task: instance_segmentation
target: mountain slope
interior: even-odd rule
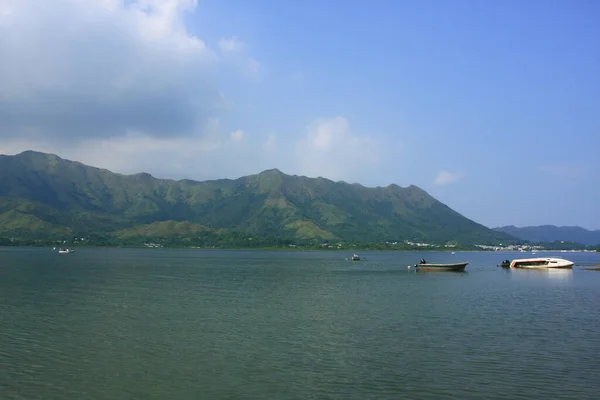
[[[575,242],[586,245],[600,245],[600,230],[591,231],[577,226],[564,226],[558,227],[553,225],[531,226],[519,228],[511,225],[495,228],[497,231],[506,233],[521,239],[533,242],[547,242],[564,241]]]
[[[177,181],[157,179],[148,174],[123,175],[66,160],[54,155],[28,151],[14,156],[0,156],[0,222],[0,235],[48,236],[66,233],[80,235],[99,233],[115,235],[130,235],[159,231],[164,235],[172,231],[173,235],[204,233],[221,229],[249,234],[303,240],[344,240],[367,242],[408,239],[435,242],[457,241],[463,244],[509,242],[515,239],[504,233],[491,230],[464,217],[438,201],[416,186],[402,188],[396,185],[372,188],[325,179],[287,175],[275,169],[233,180],[227,179],[199,182],[188,180]],[[151,224],[165,221],[188,222],[195,225]],[[136,230],[140,225],[147,226]]]

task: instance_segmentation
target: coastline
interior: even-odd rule
[[[514,253],[531,254],[531,252],[523,252],[509,249],[503,250],[464,248],[445,248],[441,247],[437,248],[398,248],[367,244],[330,248],[319,246],[303,246],[299,245],[291,246],[230,246],[223,245],[216,246],[191,246],[177,245],[157,246],[118,244],[68,244],[64,243],[60,244],[36,243],[32,244],[18,243],[13,244],[0,244],[0,248],[24,247],[41,248],[66,247],[71,249],[96,248],[107,248],[116,249],[120,248],[129,249],[179,249],[202,250],[242,250],[294,252],[311,251],[344,252],[369,251],[416,252],[431,253],[435,252],[450,253],[476,253],[480,252],[499,253]],[[561,250],[557,249],[546,249],[544,250],[536,250],[537,253],[591,253],[598,252],[598,250],[582,249]]]

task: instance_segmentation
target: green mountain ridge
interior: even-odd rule
[[[12,156],[0,155],[0,236],[47,238],[68,235],[85,236],[94,234],[112,237],[156,237],[158,233],[163,236],[251,235],[303,241],[326,240],[365,242],[399,241],[404,240],[441,243],[453,241],[463,244],[488,244],[514,242],[515,238],[505,233],[495,231],[464,217],[414,185],[403,188],[395,184],[373,188],[326,179],[287,175],[275,168],[241,178],[204,181],[158,179],[146,173],[124,175],[63,159],[52,154],[28,151]]]

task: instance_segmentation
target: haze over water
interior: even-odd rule
[[[0,248],[0,398],[7,399],[470,399],[596,399],[600,390],[600,272],[576,268],[572,271],[508,271],[495,267],[504,259],[524,255],[503,253],[432,253],[362,252],[362,262],[347,261],[345,252],[293,252],[142,249],[78,249],[76,253],[60,256],[48,249],[22,248]],[[406,269],[423,257],[432,262],[451,260],[471,262],[466,273],[425,273]],[[599,253],[559,253],[577,263],[600,263]]]

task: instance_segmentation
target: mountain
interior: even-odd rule
[[[406,240],[442,243],[455,240],[461,244],[511,242],[517,240],[505,233],[492,230],[464,217],[416,186],[402,187],[395,185],[372,188],[320,178],[287,175],[276,169],[267,170],[257,174],[234,179],[203,181],[157,179],[146,173],[123,175],[64,159],[52,154],[27,151],[13,156],[0,155],[0,236],[36,238],[43,237],[102,235],[108,237],[148,237],[233,235],[287,238],[291,240],[339,240],[361,242],[395,241]]]
[[[585,245],[600,245],[600,230],[595,230],[591,231],[577,226],[562,226],[560,227],[552,225],[533,226],[521,227],[521,228],[510,225],[501,227],[493,228],[499,232],[503,232],[524,240],[541,243],[546,242],[564,241],[575,242]]]

